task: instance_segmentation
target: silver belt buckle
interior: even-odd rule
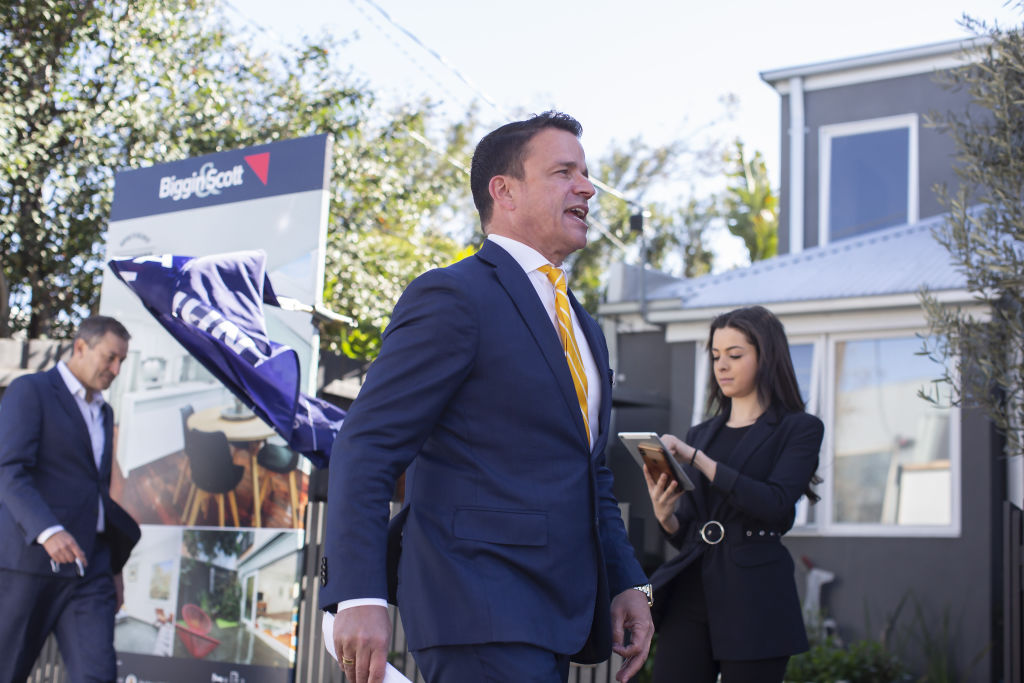
[[[715,520],[710,520],[703,525],[700,530],[700,536],[703,541],[711,546],[719,543],[724,539],[724,526],[719,522]],[[713,537],[709,539],[709,535]],[[717,531],[714,530],[717,526]]]

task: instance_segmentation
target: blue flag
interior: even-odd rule
[[[241,401],[276,431],[295,450],[306,456],[319,468],[327,464],[334,439],[345,415],[343,410],[323,400],[300,393],[300,366],[295,350],[268,339],[262,304],[280,305],[266,274],[266,254],[261,251],[242,251],[201,257],[166,255],[109,260],[108,264],[117,277],[137,295],[145,307],[170,334]]]

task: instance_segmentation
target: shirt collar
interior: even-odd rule
[[[543,255],[531,247],[512,238],[503,235],[489,234],[486,239],[493,241],[507,251],[526,273],[530,273],[536,270],[543,265],[552,265]]]
[[[62,360],[57,363],[57,368],[61,375],[70,393],[86,402],[87,390],[66,365],[65,361]],[[101,392],[95,392],[92,401],[86,403],[92,407],[97,407],[103,403],[104,399]]]

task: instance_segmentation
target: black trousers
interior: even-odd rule
[[[782,683],[789,657],[754,660],[717,660],[713,658],[699,561],[682,571],[674,580],[658,630],[658,638],[653,670],[653,683],[715,683],[720,672],[724,683]]]

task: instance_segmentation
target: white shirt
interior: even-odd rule
[[[57,368],[69,391],[73,396],[88,429],[94,462],[99,469],[105,445],[105,436],[102,407],[105,402],[101,394],[97,391],[93,396],[91,402],[86,400],[86,389],[70,370],[64,361],[58,361]],[[54,534],[65,529],[61,524],[44,530],[37,538],[37,542],[41,545]],[[99,511],[97,525],[97,531],[104,531],[104,519],[102,499],[98,500]]]
[[[523,268],[545,309],[557,335],[558,331],[554,287],[547,275],[538,269],[544,265],[551,265],[545,257],[531,247],[506,236],[490,234],[486,238],[505,250]],[[590,426],[590,444],[595,442],[597,433],[602,386],[594,357],[574,309],[570,306],[574,335],[579,349],[588,383],[588,422]],[[386,607],[387,601],[379,598],[357,598],[343,601],[337,604],[336,611],[358,606],[371,605]]]

